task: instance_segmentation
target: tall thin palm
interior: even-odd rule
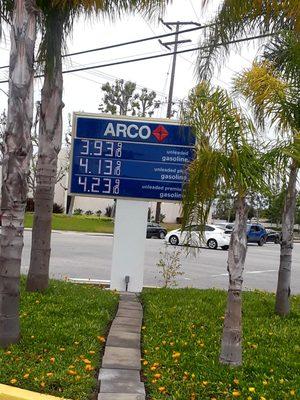
[[[299,0],[263,0],[259,1],[255,0],[223,0],[216,15],[212,20],[212,24],[206,33],[205,38],[201,41],[201,45],[206,45],[209,47],[206,58],[203,58],[203,53],[199,54],[198,65],[198,70],[201,78],[207,79],[212,73],[216,65],[219,65],[229,55],[232,45],[227,42],[244,37],[248,34],[266,34],[271,33],[276,38],[281,31],[286,31],[300,32],[300,5]],[[201,0],[204,5],[208,4],[212,0]]]
[[[11,44],[9,74],[9,98],[6,130],[4,136],[4,152],[2,168],[2,198],[1,204],[2,220],[0,258],[0,345],[5,347],[18,341],[20,335],[19,316],[19,287],[21,260],[23,245],[24,215],[27,197],[27,178],[32,149],[31,142],[31,130],[33,115],[34,50],[36,35],[36,6],[35,1],[17,0],[13,1],[0,1],[0,15],[11,22]]]
[[[270,121],[279,133],[286,136],[291,145],[292,150],[291,155],[289,175],[285,198],[285,202],[282,217],[282,238],[280,254],[280,262],[277,287],[275,311],[281,315],[287,315],[290,310],[289,298],[290,292],[293,241],[295,210],[296,212],[296,199],[297,195],[296,186],[300,163],[299,156],[300,112],[300,101],[299,97],[300,87],[300,64],[292,66],[290,61],[288,64],[280,62],[281,52],[268,52],[268,58],[272,59],[274,64],[267,62],[257,63],[253,65],[252,69],[244,71],[235,81],[235,87],[239,91],[249,100],[253,107],[258,122],[264,127],[265,121]],[[280,66],[281,71],[277,72]]]
[[[227,267],[229,275],[229,282],[227,308],[224,323],[220,361],[225,364],[238,365],[242,364],[242,349],[241,340],[242,336],[241,319],[242,300],[241,296],[244,264],[247,250],[246,226],[247,222],[247,197],[254,191],[266,190],[263,172],[264,171],[262,157],[253,144],[255,140],[255,129],[250,119],[245,115],[239,107],[234,105],[226,91],[219,88],[211,88],[207,82],[201,82],[191,94],[186,108],[184,112],[186,123],[190,124],[197,138],[197,142],[195,158],[188,169],[189,179],[184,191],[183,206],[183,223],[184,227],[197,221],[202,228],[207,220],[211,203],[223,190],[232,190],[236,195],[236,213],[234,227],[230,242]]]
[[[57,167],[57,158],[61,147],[62,129],[62,110],[63,106],[62,97],[63,84],[61,55],[66,38],[72,29],[75,18],[84,13],[93,15],[98,14],[104,14],[111,18],[118,16],[125,12],[144,12],[149,17],[156,11],[161,10],[170,0],[65,0],[37,0],[43,14],[41,22],[42,32],[42,42],[40,54],[40,58],[43,62],[45,74],[41,103],[39,137],[39,143],[36,192],[35,199],[35,210],[32,239],[31,259],[27,282],[27,289],[31,291],[42,291],[47,288],[49,279],[49,271],[52,210]]]

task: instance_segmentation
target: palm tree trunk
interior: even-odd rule
[[[282,238],[280,256],[280,263],[278,275],[275,310],[276,313],[282,316],[287,315],[290,310],[290,305],[289,301],[290,293],[291,271],[292,261],[293,241],[294,231],[294,223],[296,204],[296,200],[297,194],[296,187],[298,171],[298,167],[296,161],[293,161],[291,167],[289,179],[282,218]]]
[[[228,254],[228,263],[229,283],[227,303],[227,308],[224,323],[220,359],[220,363],[237,366],[242,364],[242,300],[241,296],[243,279],[243,273],[245,260],[247,249],[247,238],[246,234],[247,222],[247,210],[245,197],[238,197],[234,229],[232,233]]]
[[[36,26],[35,1],[16,0],[14,4],[13,19],[11,27],[11,44],[9,78],[9,93],[8,112],[6,130],[4,137],[4,153],[2,169],[2,202],[1,206],[2,216],[2,224],[0,256],[0,345],[6,347],[18,341],[20,336],[19,315],[19,287],[21,259],[23,244],[24,216],[28,191],[27,179],[32,151],[31,138],[31,131],[33,116],[33,90],[34,68],[34,49],[36,37]]]
[[[57,159],[61,147],[62,137],[62,110],[63,106],[62,97],[63,86],[61,52],[60,46],[58,44],[59,54],[57,54],[53,71],[46,68],[44,84],[42,92],[40,115],[39,138],[39,145],[37,171],[37,180],[35,198],[35,209],[32,234],[31,258],[27,281],[27,291],[43,291],[48,287],[49,279],[49,267],[51,248],[51,233],[52,217],[54,194],[57,172]]]

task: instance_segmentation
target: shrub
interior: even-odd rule
[[[109,205],[108,205],[105,210],[105,216],[107,217],[111,217],[113,212],[113,206]]]
[[[29,198],[27,199],[26,208],[26,212],[34,212],[34,202],[33,198]]]
[[[85,215],[93,215],[93,211],[89,210],[88,209],[85,213]]]
[[[159,219],[159,220],[161,224],[164,220],[166,216],[166,215],[161,213]]]
[[[97,210],[95,214],[99,217],[101,216],[102,212],[100,209],[98,210]]]
[[[167,246],[165,246],[164,251],[160,251],[160,258],[157,264],[158,271],[161,276],[163,285],[164,288],[170,287],[174,287],[178,285],[176,280],[178,276],[185,275],[181,270],[182,265],[181,264],[180,257],[181,251],[177,249],[169,251]]]
[[[178,224],[182,224],[183,218],[181,217],[177,217],[176,220],[177,225]]]
[[[82,215],[83,211],[82,209],[78,208],[76,208],[73,212],[74,215]]]
[[[62,205],[55,203],[53,203],[53,213],[60,214],[62,214],[64,211],[64,207]]]

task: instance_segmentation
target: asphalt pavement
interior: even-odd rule
[[[50,268],[50,276],[56,278],[75,278],[109,280],[112,255],[113,236],[70,232],[53,232],[52,237],[52,250]],[[175,247],[182,250],[180,257],[184,274],[178,278],[178,287],[215,288],[227,289],[228,279],[226,268],[227,251],[219,250],[211,250],[204,248],[197,250],[190,249],[189,253],[182,247]],[[280,246],[268,242],[262,247],[250,244],[248,248],[244,276],[244,287],[250,289],[258,289],[270,291],[276,290]],[[157,239],[147,239],[144,269],[144,286],[160,286],[161,284],[156,264],[160,257],[160,251],[164,250],[164,241]],[[292,293],[300,293],[300,243],[295,243],[293,256],[292,279]],[[22,272],[27,273],[30,257],[31,231],[25,231],[25,243],[22,260]],[[172,246],[168,246],[168,250],[172,252]]]

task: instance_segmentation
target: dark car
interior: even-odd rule
[[[247,239],[248,243],[256,243],[260,246],[263,246],[265,243],[268,235],[266,230],[262,225],[257,223],[258,224],[247,224]]]
[[[167,233],[167,230],[163,227],[157,223],[152,222],[154,223],[148,223],[147,226],[146,238],[156,237],[162,239],[164,239]]]
[[[267,242],[272,242],[276,244],[279,244],[281,239],[281,232],[278,232],[270,229],[266,229],[267,233],[266,243]]]

